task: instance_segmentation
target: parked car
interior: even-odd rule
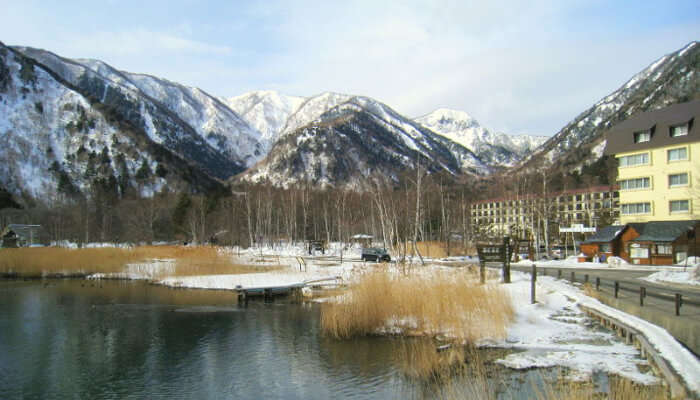
[[[572,246],[568,246],[568,247],[560,245],[556,245],[558,246],[553,246],[551,249],[551,254],[553,259],[557,260],[566,258],[567,253],[570,257],[571,256],[576,254],[576,248]]]
[[[363,248],[361,257],[363,261],[389,262],[391,259],[386,249],[378,248]]]

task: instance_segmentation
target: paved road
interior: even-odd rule
[[[585,275],[589,275],[589,282],[594,285],[596,277],[600,277],[602,287],[612,287],[614,281],[618,281],[623,288],[632,289],[638,293],[640,287],[644,286],[648,292],[658,293],[672,296],[676,293],[680,293],[690,301],[696,301],[700,304],[700,287],[689,285],[684,285],[656,282],[649,282],[638,278],[647,276],[658,271],[617,269],[602,268],[602,269],[559,267],[544,268],[538,267],[538,274],[543,274],[551,276],[557,276],[560,269],[563,279],[571,280],[571,272],[574,272],[574,277],[576,282],[584,283]],[[525,272],[531,272],[531,267],[512,266],[512,269]],[[621,293],[627,291],[621,289]]]

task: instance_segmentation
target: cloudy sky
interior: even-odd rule
[[[698,1],[634,1],[562,0],[542,1],[393,1],[371,0],[209,1],[178,0],[162,1],[85,1],[45,2],[0,0],[0,40],[8,45],[23,45],[43,48],[69,58],[98,58],[122,70],[146,73],[204,89],[211,94],[228,97],[254,90],[276,90],[286,94],[308,96],[327,91],[364,95],[379,99],[406,116],[416,117],[444,107],[466,111],[488,128],[515,134],[524,133],[552,135],[573,118],[660,57],[700,38],[700,6]]]

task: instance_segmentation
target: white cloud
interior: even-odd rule
[[[600,0],[555,1],[551,0],[480,2],[459,0],[383,2],[360,0],[335,2],[268,0],[264,2],[223,2],[204,9],[196,3],[174,1],[167,11],[160,4],[147,2],[137,10],[133,7],[114,7],[105,12],[105,5],[52,7],[27,1],[13,2],[6,7],[0,37],[9,43],[42,47],[67,57],[101,59],[119,69],[152,74],[207,90],[214,95],[231,96],[253,89],[275,89],[288,94],[309,96],[326,90],[371,96],[409,116],[423,115],[440,106],[464,110],[490,128],[511,133],[551,134],[655,59],[700,36],[700,25],[689,1],[681,0],[673,7],[651,2],[637,4],[634,8]],[[684,1],[686,9],[669,18],[651,13],[682,8]]]
[[[120,56],[149,56],[166,54],[170,53],[179,55],[188,54],[200,56],[214,55],[223,56],[230,54],[233,50],[228,46],[216,45],[177,36],[168,33],[153,31],[146,29],[136,29],[125,31],[110,31],[98,32],[87,35],[81,34],[72,34],[69,43],[75,52],[81,51],[88,54],[101,54],[108,53]]]

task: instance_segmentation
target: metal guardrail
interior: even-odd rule
[[[568,277],[564,274],[562,269],[552,268],[545,268],[533,266],[532,278],[535,279],[537,274],[548,276],[548,270],[556,270],[555,276],[559,279],[565,279],[575,283],[591,284],[595,286],[595,290],[600,291],[601,286],[605,287],[612,288],[614,296],[617,299],[620,291],[634,293],[639,295],[639,303],[642,308],[644,305],[644,300],[648,297],[670,302],[674,304],[675,308],[675,315],[679,317],[682,305],[690,305],[700,307],[700,298],[696,298],[669,290],[664,293],[660,292],[658,288],[653,288],[643,285],[636,287],[632,287],[621,285],[619,280],[603,279],[597,276],[591,281],[591,274],[582,274],[576,275],[576,271],[571,271]],[[582,276],[582,280],[578,278]]]

